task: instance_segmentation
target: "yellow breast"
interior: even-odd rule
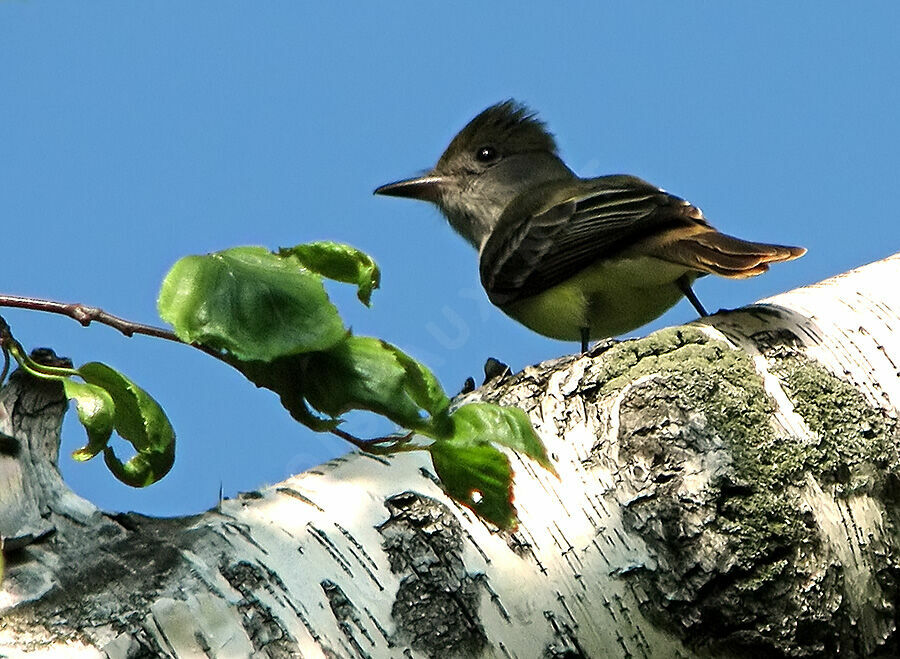
[[[614,336],[631,331],[655,319],[676,303],[683,296],[675,281],[687,273],[692,273],[691,282],[698,274],[687,268],[651,257],[642,256],[607,260],[589,267],[570,279],[537,295],[505,305],[501,309],[508,315],[538,333],[556,339],[575,341],[580,339],[582,328],[588,327],[590,340]]]

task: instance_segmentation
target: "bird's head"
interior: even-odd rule
[[[537,184],[552,180],[570,178],[574,175],[558,157],[555,140],[543,123],[527,107],[513,100],[508,100],[487,108],[467,124],[452,140],[432,170],[423,176],[384,185],[375,190],[376,194],[413,198],[432,202],[438,205],[455,229],[477,248],[481,247],[503,211],[515,197]]]

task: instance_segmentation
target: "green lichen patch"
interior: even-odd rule
[[[796,354],[773,360],[773,372],[780,378],[797,412],[816,435],[817,441],[810,449],[810,462],[815,465],[817,475],[827,482],[835,482],[838,494],[846,495],[861,491],[872,492],[878,491],[888,473],[900,474],[897,423],[881,410],[872,406],[857,388],[835,376],[819,365]]]
[[[753,642],[769,649],[787,646],[796,635],[796,626],[811,616],[810,591],[792,592],[790,575],[798,569],[797,558],[816,548],[815,533],[799,504],[800,483],[813,466],[816,456],[800,438],[778,436],[772,421],[773,404],[750,356],[691,328],[675,328],[613,347],[590,373],[601,396],[615,395],[627,386],[619,406],[619,452],[626,465],[634,458],[651,466],[651,473],[639,482],[629,482],[634,470],[621,472],[627,487],[641,496],[625,495],[623,513],[631,529],[643,538],[666,570],[636,570],[630,578],[641,580],[644,589],[653,593],[646,613],[683,632],[693,646],[718,645],[743,648],[746,634],[768,629]],[[713,479],[698,487],[697,471],[703,465],[715,465]],[[809,643],[818,648],[819,638],[810,636]],[[814,578],[802,579],[808,586]]]
[[[749,356],[692,328],[672,328],[657,332],[644,339],[619,343],[604,354],[602,362],[592,372],[601,395],[613,393],[640,377],[656,374],[664,391],[659,394],[673,401],[677,408],[705,419],[704,433],[718,437],[730,447],[732,459],[731,469],[720,485],[724,493],[718,504],[718,532],[731,536],[737,563],[747,570],[748,584],[759,579],[760,558],[778,556],[786,547],[803,541],[808,532],[800,517],[796,488],[791,488],[813,464],[816,456],[795,439],[776,436],[770,419],[774,406]]]
[[[726,352],[732,352],[724,344],[710,340],[705,334],[693,328],[684,327],[664,329],[654,333],[645,338],[618,343],[605,352],[600,360],[591,367],[589,377],[602,386],[601,394],[619,389],[634,379],[646,374],[655,373],[677,367],[682,362],[689,362],[688,366],[700,368],[717,359]]]
[[[691,328],[675,328],[613,346],[585,372],[582,389],[605,398],[622,394],[618,408],[618,444],[623,512],[628,527],[642,537],[665,570],[636,569],[627,578],[640,580],[644,590],[653,594],[646,605],[649,614],[684,632],[692,646],[729,650],[755,648],[767,656],[782,654],[789,648],[814,656],[856,634],[848,609],[840,604],[842,567],[820,540],[815,518],[802,504],[801,496],[810,477],[840,494],[866,491],[887,500],[892,490],[900,491],[897,423],[868,403],[858,390],[793,352],[767,353],[771,367],[815,437],[781,436],[771,416],[775,407],[750,356]],[[893,601],[893,589],[885,589],[886,601]],[[822,598],[825,592],[837,593],[834,599]]]

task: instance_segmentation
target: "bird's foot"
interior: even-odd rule
[[[608,338],[597,341],[586,354],[590,357],[596,357],[602,354],[620,342],[618,340],[611,338]]]

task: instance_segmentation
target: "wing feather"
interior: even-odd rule
[[[493,303],[501,305],[538,294],[568,279],[595,262],[627,253],[632,248],[642,253],[701,272],[742,279],[766,272],[768,264],[797,258],[806,252],[803,248],[755,243],[719,233],[709,225],[699,208],[636,177],[616,175],[589,179],[579,179],[551,182],[520,195],[506,209],[481,252],[480,271],[482,282]]]
[[[521,195],[510,204],[482,250],[480,264],[482,282],[494,304],[503,304],[535,295],[562,282],[596,261],[613,256],[642,238],[671,226],[706,224],[699,210],[682,200],[636,177],[617,175],[584,180],[578,179],[548,183]]]

